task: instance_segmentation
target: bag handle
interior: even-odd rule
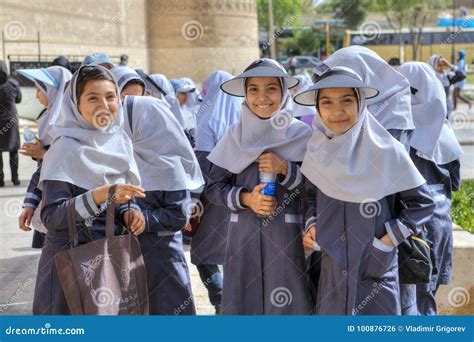
[[[114,236],[115,226],[115,209],[116,205],[114,197],[115,195],[117,186],[112,184],[109,188],[108,192],[107,201],[106,222],[106,238],[110,238]]]

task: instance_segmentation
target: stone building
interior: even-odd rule
[[[188,76],[198,81],[204,80],[209,73],[217,69],[221,69],[233,73],[238,73],[254,59],[259,57],[257,30],[257,9],[255,0],[103,0],[99,2],[90,0],[64,0],[60,1],[44,0],[0,0],[0,27],[2,31],[0,50],[0,59],[30,61],[50,61],[59,55],[66,55],[72,60],[80,60],[89,53],[100,51],[108,53],[114,61],[118,61],[120,54],[129,55],[129,66],[142,68],[151,73],[162,73],[170,77]]]

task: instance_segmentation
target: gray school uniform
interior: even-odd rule
[[[449,284],[452,276],[452,262],[453,244],[452,221],[450,212],[452,201],[452,191],[458,191],[460,184],[460,166],[459,159],[445,165],[439,165],[418,156],[415,149],[412,149],[410,155],[415,165],[426,180],[436,204],[433,216],[426,224],[428,238],[433,244],[435,260],[435,266],[437,273],[433,275],[430,284],[417,284],[417,299],[418,313],[423,315],[432,314],[436,314],[436,304],[434,296],[439,286]]]
[[[317,296],[317,315],[400,315],[400,307],[397,248],[386,245],[378,239],[388,233],[392,241],[397,245],[413,233],[419,232],[419,227],[431,217],[434,205],[426,185],[398,193],[400,199],[409,207],[400,213],[399,218],[392,219],[387,197],[373,203],[363,204],[340,201],[325,195],[311,183],[307,181],[306,196],[309,207],[307,212],[306,229],[317,223],[316,239],[322,251],[321,270]]]
[[[106,205],[98,208],[93,201],[91,192],[64,181],[44,180],[43,185],[41,215],[41,220],[48,230],[39,263],[33,303],[33,315],[69,315],[70,313],[59,279],[54,259],[54,255],[61,251],[71,248],[69,241],[68,225],[66,212],[69,200],[75,197],[76,220],[79,236],[79,244],[83,244],[88,241],[84,231],[84,226],[89,218],[96,218],[87,223],[93,240],[105,237]],[[122,229],[122,214],[128,209],[127,204],[116,207],[115,234],[120,233]],[[135,210],[139,210],[135,203],[130,206]]]
[[[231,212],[228,208],[209,202],[204,192],[201,196],[201,200],[204,210],[203,214],[200,219],[200,224],[198,229],[192,239],[191,244],[191,262],[196,265],[208,264],[217,265],[224,265],[226,244],[229,222]],[[196,151],[196,155],[206,182],[208,184],[210,171],[212,164],[207,158],[210,152]]]
[[[137,199],[137,203],[141,208],[145,218],[146,224],[145,232],[138,237],[144,258],[147,274],[149,298],[149,315],[194,315],[195,311],[188,268],[183,250],[181,229],[187,224],[187,218],[181,204],[190,196],[189,191],[183,190],[181,191],[146,191],[146,197]]]
[[[224,280],[222,306],[222,314],[229,315],[306,315],[312,313],[311,300],[305,268],[305,261],[302,240],[302,175],[297,164],[293,162],[288,162],[288,177],[279,176],[276,185],[277,208],[274,214],[266,219],[258,217],[249,208],[243,207],[240,201],[240,191],[251,191],[259,182],[258,164],[254,162],[239,174],[234,174],[216,165],[212,166],[209,183],[206,189],[206,195],[211,203],[228,207],[231,211],[224,267]]]

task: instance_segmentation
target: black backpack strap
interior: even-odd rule
[[[128,117],[128,119],[130,130],[133,134],[133,120],[132,122],[133,116],[133,110],[134,96],[127,96],[126,99],[126,105]]]

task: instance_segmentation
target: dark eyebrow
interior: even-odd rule
[[[264,86],[266,87],[276,85],[278,85],[278,83],[274,82],[276,83],[271,83]],[[247,83],[247,87],[253,86],[258,87],[258,85],[256,84],[250,84],[252,83],[248,84]]]

